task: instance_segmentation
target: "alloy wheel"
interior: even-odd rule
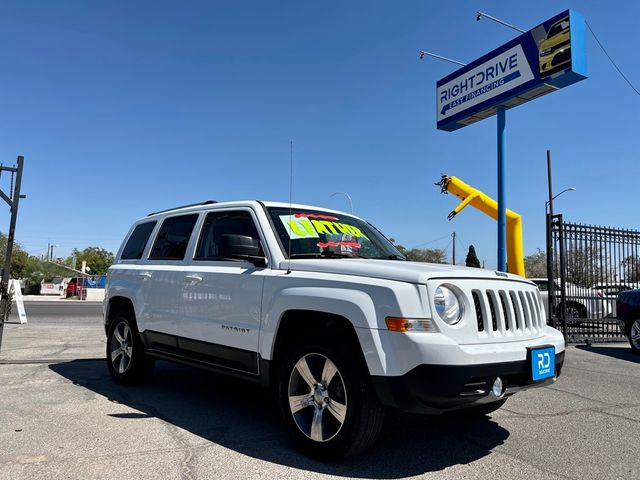
[[[327,442],[336,436],[345,423],[347,411],[347,396],[343,378],[334,362],[324,355],[317,353],[309,353],[300,358],[294,366],[290,374],[288,389],[288,396],[289,408],[294,421],[301,432],[310,439],[317,442]]]
[[[637,319],[632,325],[630,331],[630,340],[634,347],[638,350],[640,350],[640,319]]]
[[[130,366],[133,350],[132,333],[129,325],[125,322],[121,322],[115,326],[110,343],[110,358],[113,369],[119,374],[124,374]]]

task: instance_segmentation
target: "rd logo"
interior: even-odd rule
[[[550,355],[547,351],[542,353],[538,353],[537,355],[538,359],[538,368],[540,371],[545,370],[549,368],[551,362]]]

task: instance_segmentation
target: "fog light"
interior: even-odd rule
[[[499,398],[503,396],[504,392],[504,387],[502,379],[499,377],[497,377],[492,387],[492,395]]]

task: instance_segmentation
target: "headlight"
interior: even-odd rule
[[[461,320],[463,311],[461,304],[457,296],[453,290],[445,286],[438,286],[435,291],[434,298],[435,310],[439,317],[445,322],[450,325],[455,325]]]

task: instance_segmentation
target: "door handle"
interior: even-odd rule
[[[188,282],[194,283],[198,283],[202,282],[203,279],[201,275],[195,274],[189,274],[185,276],[185,280]]]
[[[138,276],[143,278],[144,279],[151,279],[152,276],[150,272],[145,271],[143,272],[138,272]]]

